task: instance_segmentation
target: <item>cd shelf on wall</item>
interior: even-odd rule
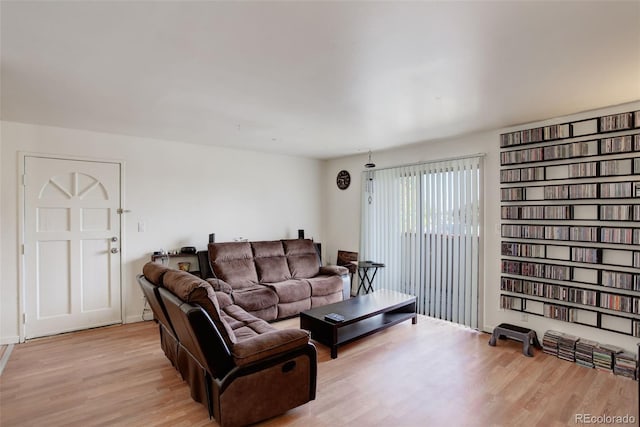
[[[623,199],[636,198],[640,197],[640,181],[617,181],[615,182],[594,182],[578,184],[557,184],[540,186],[518,187],[502,188],[500,191],[500,197],[502,202],[512,202],[516,201],[529,202],[560,200],[601,199]]]
[[[501,229],[502,273],[500,303],[503,308],[589,326],[628,335],[640,337],[640,206],[636,199],[640,198],[640,111],[633,111],[511,132],[500,135]]]
[[[623,113],[606,116],[600,118],[599,125],[599,132],[606,132],[622,130],[631,129],[633,126],[633,112],[626,112],[628,113]]]

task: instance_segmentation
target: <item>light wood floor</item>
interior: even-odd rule
[[[337,359],[330,359],[328,349],[318,343],[319,358],[317,400],[261,424],[267,426],[555,426],[576,425],[575,414],[634,416],[638,421],[637,382],[563,361],[538,351],[532,359],[521,355],[521,343],[500,340],[497,347],[487,346],[488,335],[420,316],[417,326],[406,322],[341,348]],[[161,352],[156,324],[146,322],[85,331],[37,340],[15,346],[0,381],[0,423],[4,426],[211,426],[206,409],[191,399],[186,385]],[[297,318],[278,323],[277,327],[298,327]]]

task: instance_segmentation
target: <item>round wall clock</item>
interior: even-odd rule
[[[344,190],[348,188],[351,180],[349,172],[345,170],[341,170],[338,174],[336,180],[337,187],[342,190]]]

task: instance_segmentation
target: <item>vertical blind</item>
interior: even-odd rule
[[[373,289],[385,288],[417,296],[418,313],[478,328],[481,268],[480,247],[482,216],[482,155],[477,156],[383,169],[364,171],[362,179],[362,209],[360,259],[383,263],[385,267],[377,271]]]

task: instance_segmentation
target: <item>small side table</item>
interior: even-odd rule
[[[358,267],[359,285],[355,294],[358,295],[361,288],[364,289],[365,293],[373,292],[373,286],[372,288],[373,281],[379,268],[385,267],[384,263],[379,263],[368,261],[362,261],[358,263]]]

